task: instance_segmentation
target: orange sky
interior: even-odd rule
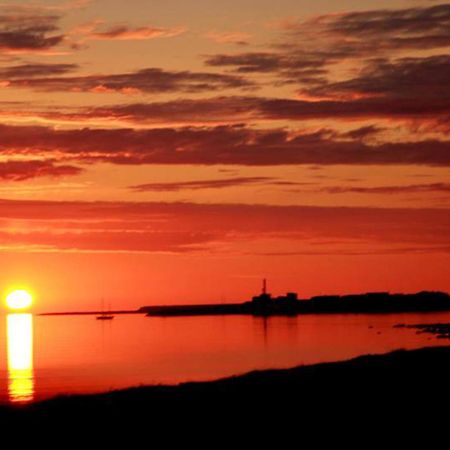
[[[243,0],[218,3],[204,0],[169,1],[70,0],[0,3],[0,291],[19,285],[34,290],[39,310],[98,308],[103,297],[118,308],[132,308],[147,304],[244,300],[258,290],[261,277],[267,277],[274,293],[295,289],[302,296],[375,290],[392,291],[449,290],[450,208],[449,164],[450,70],[450,5],[431,1],[343,1]]]

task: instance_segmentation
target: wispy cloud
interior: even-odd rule
[[[278,78],[278,83],[307,85],[323,84],[333,74],[332,69],[334,65],[346,61],[361,65],[375,58],[399,58],[400,51],[435,50],[443,50],[450,45],[450,35],[448,31],[450,24],[450,5],[444,4],[435,6],[400,9],[373,10],[369,11],[327,14],[304,21],[286,21],[280,27],[283,33],[275,43],[269,44],[266,51],[254,52],[230,53],[210,55],[205,58],[206,65],[229,68],[239,73],[272,74]]]
[[[249,42],[252,36],[248,33],[240,31],[209,31],[205,36],[209,39],[217,43],[222,44],[233,44],[242,46],[249,45]]]
[[[12,79],[32,78],[37,77],[63,75],[72,72],[78,69],[78,65],[74,64],[62,64],[40,63],[27,63],[18,65],[0,68],[0,77],[5,80]]]
[[[14,13],[7,11],[0,11],[0,53],[14,54],[31,53],[51,53],[57,46],[63,42],[65,38],[64,34],[60,33],[58,24],[60,16],[56,14],[28,13]]]
[[[450,55],[444,55],[416,58],[408,57],[389,61],[382,59],[372,61],[362,70],[359,76],[344,81],[331,83],[322,83],[304,91],[313,97],[338,98],[346,99],[353,98],[365,98],[376,97],[386,99],[415,99],[426,104],[437,100],[450,102],[450,81],[447,75],[450,71]]]
[[[103,27],[99,26],[99,22],[95,22],[92,26],[86,29],[85,38],[87,39],[102,40],[145,40],[159,38],[165,38],[178,36],[186,32],[187,28],[182,26],[174,27],[136,26],[131,26],[127,24],[111,25],[113,26]]]
[[[186,190],[217,189],[248,185],[253,185],[264,184],[276,181],[277,179],[270,177],[235,177],[233,178],[202,180],[174,182],[156,183],[149,183],[130,186],[129,189],[138,192],[146,192],[150,191],[161,192],[172,192]]]
[[[22,247],[25,251],[34,250],[108,251],[173,252],[180,253],[206,251],[217,248],[217,243],[272,242],[271,252],[286,252],[286,243],[292,250],[311,242],[341,242],[340,250],[373,252],[385,249],[414,248],[418,251],[448,251],[448,244],[450,225],[447,211],[436,209],[349,208],[326,208],[295,206],[229,205],[205,205],[189,203],[66,202],[29,201],[0,200],[0,245],[5,248]],[[316,254],[329,254],[337,250],[328,243],[327,248],[315,249]],[[242,253],[249,250],[241,246]],[[227,252],[226,247],[222,246],[222,252]],[[15,227],[10,226],[12,218]]]
[[[359,193],[358,194],[402,194],[430,192],[441,192],[450,193],[450,183],[437,182],[437,183],[402,185],[378,186],[333,186],[321,188],[320,191],[332,194]]]
[[[231,96],[191,99],[180,99],[163,102],[133,103],[82,108],[70,112],[62,111],[41,113],[49,118],[77,121],[103,119],[120,121],[132,124],[170,124],[251,123],[263,120],[302,121],[312,119],[332,119],[336,121],[352,119],[359,120],[368,120],[377,118],[386,119],[392,122],[400,121],[407,122],[412,119],[426,123],[433,120],[440,122],[441,127],[445,127],[450,111],[450,101],[445,94],[427,97],[414,89],[409,98],[389,96],[354,99],[346,99],[338,98],[331,100],[309,101],[293,99],[240,96]]]
[[[408,164],[440,166],[450,166],[450,142],[433,139],[399,142],[373,143],[369,144],[359,139],[351,139],[332,130],[324,129],[313,132],[302,132],[296,133],[282,129],[264,130],[238,126],[196,127],[145,129],[80,129],[66,130],[47,127],[17,126],[0,126],[0,153],[20,152],[26,154],[61,155],[74,161],[107,162],[118,164],[201,164],[205,165],[226,164],[258,165],[307,164],[331,165],[336,164]]]
[[[35,178],[46,177],[58,177],[78,175],[82,172],[81,168],[71,165],[58,164],[51,160],[12,160],[10,161],[4,161],[0,162],[0,179],[7,181],[23,181]]]
[[[127,93],[138,92],[152,93],[171,92],[186,92],[190,93],[228,89],[248,89],[254,87],[253,83],[240,76],[229,74],[220,74],[208,72],[174,71],[169,71],[158,68],[147,68],[132,72],[113,74],[80,76],[64,77],[52,77],[16,78],[8,81],[11,87],[29,88],[40,91],[51,92],[63,91],[68,92],[89,92],[94,93],[117,92]]]

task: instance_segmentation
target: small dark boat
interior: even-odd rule
[[[115,318],[113,317],[115,316],[106,314],[102,314],[98,316],[97,315],[96,320],[111,320]]]
[[[114,314],[113,316],[110,312],[108,315],[108,313],[104,311],[104,307],[103,306],[104,302],[102,299],[102,312],[100,315],[96,316],[96,320],[110,320],[114,319]],[[111,308],[109,305],[109,309],[111,312]]]

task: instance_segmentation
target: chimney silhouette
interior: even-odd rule
[[[267,294],[267,287],[266,278],[263,279],[262,294],[265,295]]]

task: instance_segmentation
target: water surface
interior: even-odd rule
[[[25,402],[67,393],[90,393],[145,384],[168,383],[196,380],[208,380],[258,369],[291,367],[302,364],[341,360],[368,353],[381,353],[400,348],[412,349],[426,346],[447,344],[447,340],[438,340],[428,334],[417,334],[414,329],[392,328],[397,323],[413,324],[420,323],[450,322],[450,313],[428,313],[420,314],[358,315],[309,315],[293,317],[271,317],[266,319],[249,316],[227,316],[151,318],[140,315],[118,315],[111,321],[97,321],[94,316],[33,316],[26,314],[12,314],[0,317],[0,402],[14,401]]]

